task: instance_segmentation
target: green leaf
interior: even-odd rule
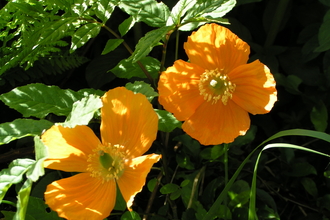
[[[6,123],[0,124],[0,145],[9,143],[10,142],[14,140],[29,136],[41,135],[42,131],[49,128],[54,124],[46,120],[21,119],[17,119],[12,122],[8,122]]]
[[[319,100],[317,104],[313,107],[311,112],[310,115],[311,120],[316,130],[319,131],[323,132],[326,130],[328,123],[327,124],[328,119],[328,115],[327,108],[324,103],[320,100]]]
[[[125,86],[127,89],[133,91],[135,93],[140,93],[146,96],[149,102],[150,102],[154,99],[153,98],[158,96],[158,93],[154,91],[154,89],[150,86],[151,85],[142,81],[134,81],[134,83],[127,83]]]
[[[121,216],[120,220],[141,220],[141,218],[138,213],[137,213],[134,211],[127,211]]]
[[[226,150],[223,145],[214,145],[216,146],[208,147],[206,148],[201,151],[201,157],[208,160],[214,160],[218,158],[224,154]]]
[[[161,131],[166,132],[170,132],[174,130],[176,128],[180,128],[182,123],[175,118],[172,114],[173,113],[168,112],[165,110],[161,110],[155,109],[155,110],[157,114],[159,119],[158,128]]]
[[[146,78],[146,75],[138,64],[129,59],[126,59],[122,60],[112,69],[110,71],[120,78],[125,78],[129,79],[133,77]],[[156,79],[158,76],[160,66],[160,62],[156,59],[151,57],[141,57],[140,61],[144,67],[148,72],[153,79]]]
[[[51,220],[59,220],[63,218],[58,217],[58,214],[54,211],[50,210],[46,210],[48,207],[45,203],[43,199],[38,198],[30,196],[28,205],[27,212],[26,211],[27,216],[31,216],[35,218],[33,219],[40,220],[44,219]]]
[[[318,46],[315,50],[315,52],[322,52],[330,49],[330,32],[329,28],[330,24],[330,10],[328,10],[323,19],[323,22],[319,30],[318,36],[319,42],[319,48]]]
[[[85,97],[79,101],[76,101],[73,105],[72,111],[71,112],[68,116],[66,120],[63,124],[64,127],[69,127],[71,128],[76,126],[77,125],[87,125],[89,122],[93,117],[96,111],[102,107],[103,105],[101,100],[99,96],[91,95],[87,96],[89,97]]]
[[[27,179],[19,190],[17,198],[18,198],[17,203],[17,210],[14,216],[13,220],[20,220],[25,219],[25,217],[29,200],[29,196],[31,191],[33,181],[29,179]]]
[[[121,193],[119,188],[117,184],[116,189],[116,201],[114,209],[115,210],[123,211],[126,210],[127,206],[127,204],[122,195],[122,193]]]
[[[79,28],[72,36],[72,42],[70,50],[70,54],[78,48],[84,45],[90,39],[98,35],[100,31],[101,27],[102,26],[98,23],[87,23]]]
[[[0,100],[10,107],[21,113],[24,117],[28,117],[33,116],[39,118],[43,118],[49,114],[49,113],[53,113],[60,116],[67,116],[70,112],[72,108],[73,103],[83,98],[84,97],[83,93],[75,92],[69,89],[63,90],[56,86],[47,86],[43,84],[37,83],[35,84],[30,84],[22,87],[18,87],[7,93],[0,95]]]
[[[22,181],[23,176],[30,168],[35,162],[34,160],[28,159],[16,159],[10,163],[9,168],[5,169],[3,169],[0,173],[0,204],[10,186],[13,184],[16,184]]]
[[[152,178],[154,179],[149,180],[147,184],[147,187],[150,192],[153,192],[154,189],[157,184],[157,180],[158,181],[156,178]]]
[[[316,198],[318,195],[318,189],[315,183],[311,178],[305,177],[300,180],[302,181],[300,181],[306,191],[311,195]]]
[[[95,11],[95,15],[101,20],[104,25],[106,22],[110,17],[116,6],[116,4],[120,1],[118,0],[111,0],[113,1],[105,0],[98,0],[97,2],[96,0],[97,8]]]
[[[179,189],[181,188],[177,185],[172,183],[169,183],[165,185],[160,188],[160,193],[165,194],[169,194],[174,192],[178,190]]]
[[[132,55],[127,59],[133,61],[131,62],[135,62],[142,59],[143,57],[147,56],[150,52],[155,46],[160,45],[160,40],[165,37],[165,35],[169,32],[175,28],[172,26],[163,26],[163,27],[153,30],[147,33],[146,34],[145,36],[141,38],[135,48],[135,50]]]
[[[132,16],[130,16],[130,17],[126,19],[119,25],[118,29],[121,35],[122,36],[123,36],[133,27],[136,22],[136,19]]]
[[[314,166],[307,162],[293,162],[293,164],[291,164],[291,171],[288,173],[286,173],[287,175],[297,177],[303,177],[312,174],[317,175],[317,172]]]
[[[197,2],[197,0],[179,0],[175,6],[173,7],[171,11],[171,15],[168,20],[166,25],[169,26],[173,24],[179,25],[181,20],[181,17],[185,15],[187,11],[191,9]]]
[[[165,26],[165,25],[170,13],[169,8],[162,2],[158,2],[154,0],[138,0],[140,1],[132,0],[121,0],[119,5],[118,6],[124,11],[135,18],[137,23],[139,20],[144,22],[150,26],[155,27],[161,27]]]
[[[34,139],[35,146],[36,162],[31,166],[26,175],[28,179],[33,180],[31,181],[36,182],[39,178],[45,174],[44,169],[43,163],[45,159],[46,159],[48,155],[48,151],[46,146],[43,143],[39,137],[40,136],[35,136]]]
[[[106,45],[101,54],[102,55],[104,55],[116,49],[124,40],[122,39],[109,39],[106,44]]]
[[[230,11],[232,10],[236,3],[236,0],[217,0],[213,1],[205,0],[199,0],[192,8],[188,10],[181,23],[184,25],[179,28],[179,30],[188,31],[190,31],[207,22],[208,21],[198,21],[198,19],[209,19],[214,22],[215,19],[220,18],[221,18]],[[220,22],[223,20],[219,20]]]

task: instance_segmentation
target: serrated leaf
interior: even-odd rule
[[[119,25],[118,29],[121,35],[122,36],[123,36],[133,27],[136,22],[136,19],[132,16],[130,16],[130,17],[126,19]]]
[[[176,128],[180,128],[182,123],[175,118],[172,114],[164,110],[161,110],[155,109],[155,111],[157,114],[159,119],[158,128],[161,131],[166,132],[170,132],[174,130]]]
[[[106,44],[106,45],[101,54],[102,55],[104,55],[116,49],[124,40],[122,39],[109,39]]]
[[[186,12],[194,6],[197,2],[197,0],[179,0],[176,5],[172,8],[170,17],[169,18],[166,24],[168,26],[172,25],[173,24],[180,24],[181,18],[182,17],[186,14]]]
[[[165,194],[169,194],[174,192],[180,189],[181,188],[177,185],[172,183],[169,183],[165,185],[160,188],[160,193]]]
[[[135,50],[132,55],[127,59],[133,62],[140,60],[144,57],[148,55],[153,48],[154,47],[160,44],[160,40],[170,31],[175,28],[172,26],[163,26],[163,27],[153,30],[147,33],[146,34],[145,36],[141,38],[135,48]]]
[[[120,78],[125,78],[129,79],[133,77],[146,78],[145,74],[138,64],[129,59],[125,59],[121,61],[112,69],[110,71]],[[153,79],[157,78],[160,66],[160,62],[156,59],[151,57],[142,57],[140,61],[145,68]]]
[[[138,0],[140,1],[132,0],[121,0],[119,5],[118,6],[124,11],[135,18],[137,21],[142,21],[149,25],[149,26],[156,27],[161,27],[165,26],[165,25],[170,13],[169,8],[162,2],[158,2],[154,0]]]
[[[9,168],[1,170],[0,173],[0,204],[10,186],[13,184],[16,184],[22,181],[23,176],[30,168],[35,162],[34,160],[28,159],[16,159],[10,163]]]
[[[71,112],[72,106],[74,102],[83,98],[83,94],[73,91],[69,89],[63,90],[56,86],[47,86],[43,84],[38,83],[34,84],[30,84],[22,87],[18,87],[7,93],[0,95],[0,100],[4,102],[8,106],[12,108],[21,113],[24,117],[28,117],[33,116],[39,118],[43,118],[49,114],[49,113],[53,113],[59,116],[66,116]]]
[[[79,28],[72,36],[72,42],[70,50],[70,54],[78,48],[82,46],[90,39],[98,35],[100,31],[101,27],[102,26],[98,23],[87,23]]]
[[[89,122],[93,117],[96,111],[103,106],[102,102],[100,98],[100,97],[93,95],[89,95],[88,97],[84,97],[82,100],[74,102],[72,110],[65,122],[62,125],[65,127],[69,127],[71,128],[76,126],[77,125],[87,125]]]
[[[106,23],[106,22],[110,17],[116,6],[116,4],[120,1],[116,1],[112,0],[113,1],[105,0],[98,0],[97,2],[96,0],[97,8],[95,11],[95,15],[103,22],[101,23]]]
[[[6,123],[0,124],[0,145],[9,143],[10,142],[14,140],[29,136],[41,135],[42,131],[49,128],[54,124],[46,120],[21,119],[17,119],[12,122],[8,122]]]
[[[125,86],[127,89],[133,91],[135,93],[140,93],[146,96],[150,103],[153,99],[153,98],[158,96],[158,93],[154,91],[154,90],[150,85],[142,81],[136,81],[133,83],[127,83]]]
[[[221,18],[230,11],[232,10],[236,3],[236,0],[217,0],[213,1],[205,0],[198,0],[196,4],[192,8],[187,11],[186,16],[182,19],[182,23],[186,25],[181,26],[179,29],[180,30],[190,31],[207,22],[211,22],[216,19]],[[206,19],[210,19],[210,21],[204,21],[196,22],[195,18],[196,19],[201,19],[202,17],[202,20]]]

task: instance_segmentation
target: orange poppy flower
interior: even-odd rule
[[[71,220],[102,220],[108,216],[114,207],[116,200],[116,190],[117,184],[129,210],[132,205],[134,196],[141,191],[151,167],[160,159],[162,155],[152,154],[142,156],[150,147],[156,136],[158,128],[158,118],[151,105],[143,94],[135,94],[125,88],[121,87],[108,91],[102,98],[103,106],[101,110],[101,125],[100,130],[102,142],[88,126],[78,126],[71,128],[55,125],[45,132],[42,136],[42,141],[49,149],[49,158],[43,163],[46,168],[79,173],[71,177],[56,181],[47,186],[45,194],[45,199],[50,208],[58,212],[59,216]]]
[[[263,114],[269,112],[272,108],[277,99],[277,92],[275,86],[275,80],[268,67],[258,60],[251,63],[247,63],[250,51],[248,44],[240,39],[227,28],[214,24],[206,24],[190,36],[184,46],[190,62],[186,62],[182,60],[177,60],[174,64],[161,74],[158,86],[159,94],[159,101],[167,111],[172,112],[178,120],[185,121],[182,126],[183,130],[189,135],[205,145],[212,145],[232,142],[238,135],[244,135],[250,126],[250,119],[248,113],[255,114]]]

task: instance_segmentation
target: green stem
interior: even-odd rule
[[[15,203],[10,201],[4,200],[0,201],[5,204],[12,205],[10,206],[17,207]]]
[[[151,76],[148,71],[140,61],[137,61],[137,63],[148,79],[152,84],[152,85],[155,89],[157,87],[154,80]],[[107,26],[103,24],[102,27],[103,27],[108,31],[114,36],[118,39],[122,39],[119,35],[110,28]],[[124,43],[122,43],[127,50],[130,54],[133,54],[133,51],[125,41],[122,42]]]
[[[286,10],[288,4],[290,0],[280,0],[277,6],[272,22],[268,33],[267,38],[265,42],[264,47],[268,47],[272,45],[273,45],[274,41],[279,30],[279,28],[283,19],[284,14]]]
[[[225,152],[224,150],[224,159],[225,175],[225,187],[228,183],[228,150],[229,146],[226,142],[224,145]],[[227,196],[225,196],[224,200],[224,204],[227,208],[228,203],[227,198]],[[225,218],[223,219],[227,220],[227,216],[225,213]]]

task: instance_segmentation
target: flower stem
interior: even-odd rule
[[[229,146],[226,142],[224,145],[224,160],[225,176],[225,186],[227,185],[228,181],[228,150]],[[228,203],[227,199],[227,195],[226,197],[225,195],[224,202],[225,207],[227,207]],[[227,216],[225,212],[225,216],[224,219],[227,220]]]
[[[14,207],[17,207],[16,204],[10,201],[4,200],[2,200],[2,203],[10,205]]]

